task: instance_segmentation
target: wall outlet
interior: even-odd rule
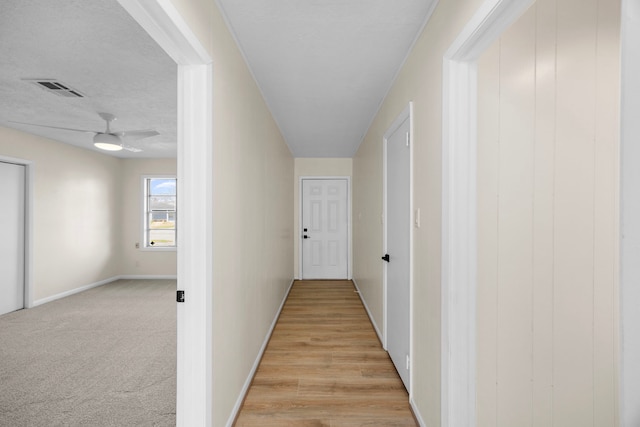
[[[135,244],[135,248],[138,249],[140,248],[140,245],[137,241]]]

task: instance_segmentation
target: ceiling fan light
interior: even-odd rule
[[[123,149],[121,145],[114,144],[110,143],[96,142],[95,141],[94,146],[100,149],[108,151],[119,151]]]
[[[94,146],[100,149],[108,151],[119,151],[123,149],[120,139],[118,136],[106,133],[99,133],[94,136]]]

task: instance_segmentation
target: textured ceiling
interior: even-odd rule
[[[112,154],[119,157],[176,157],[177,83],[177,66],[115,0],[66,0],[62,1],[40,0],[1,0],[0,8],[0,126],[10,127],[93,150],[92,134],[48,129],[11,123],[15,121],[62,127],[104,131],[105,123],[96,113],[105,112],[115,115],[118,119],[112,123],[112,131],[143,129],[156,129],[160,135],[138,141],[125,139],[124,143],[143,149],[139,154],[122,151]],[[67,98],[56,96],[22,79],[45,78],[57,79],[85,94],[86,98]]]
[[[105,123],[96,113],[105,112],[118,116],[111,130],[156,129],[161,135],[124,143],[143,149],[142,153],[116,152],[117,157],[174,157],[176,153],[176,65],[114,0],[1,0],[0,8],[0,126],[11,127],[94,150],[91,134],[21,125],[16,122],[103,131]],[[292,153],[297,157],[351,157],[355,152],[436,0],[217,0]],[[87,95],[83,99],[64,98],[49,93],[23,80],[28,78],[56,79]]]
[[[351,157],[355,152],[429,14],[436,0],[225,0],[218,0],[250,67],[289,146],[296,157]]]

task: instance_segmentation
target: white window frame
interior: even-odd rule
[[[144,175],[141,177],[142,193],[142,201],[141,212],[142,216],[141,221],[141,243],[139,249],[143,251],[164,252],[173,252],[177,251],[178,227],[178,207],[176,204],[175,219],[176,246],[149,246],[147,240],[147,233],[148,223],[147,225],[149,211],[148,210],[148,181],[151,179],[176,179],[176,203],[178,198],[177,189],[177,179],[176,175],[153,174],[154,175]]]

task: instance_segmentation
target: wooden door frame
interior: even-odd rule
[[[213,192],[213,67],[211,57],[170,0],[117,0],[132,17],[178,65],[178,141],[177,148],[178,207],[181,231],[178,237],[178,288],[185,291],[185,302],[177,305],[177,387],[176,426],[211,426],[213,394],[212,320],[213,266],[213,223],[211,219]]]
[[[23,308],[30,308],[34,307],[33,276],[33,230],[34,194],[34,162],[28,160],[0,155],[0,162],[9,163],[25,167],[25,179],[24,198],[25,202],[24,211],[24,292]]]
[[[411,401],[413,395],[412,391],[414,382],[413,377],[413,369],[411,369],[411,364],[414,359],[414,348],[413,341],[414,319],[413,311],[414,289],[413,281],[414,273],[414,245],[413,226],[414,222],[413,193],[414,189],[413,168],[414,122],[414,103],[411,101],[388,128],[383,137],[383,252],[388,254],[387,232],[388,234],[388,219],[387,205],[388,195],[387,182],[388,154],[387,152],[388,140],[399,127],[408,119],[409,123],[409,204],[410,221],[408,225],[409,229],[409,317],[409,356],[410,360],[409,379],[409,397]],[[382,342],[384,350],[388,350],[388,301],[387,294],[388,290],[387,273],[388,263],[383,262],[383,337]]]
[[[298,184],[299,198],[298,215],[299,219],[298,223],[299,225],[298,230],[294,231],[299,242],[298,249],[298,270],[300,279],[304,281],[303,270],[303,246],[301,241],[302,237],[303,213],[304,198],[303,195],[303,180],[347,180],[347,268],[347,280],[352,280],[352,266],[353,262],[352,253],[352,201],[351,176],[299,176]]]
[[[477,157],[476,153],[477,129],[477,62],[481,54],[513,23],[533,4],[535,0],[486,0],[459,34],[446,52],[443,59],[442,186],[441,308],[441,427],[474,427],[476,423],[476,321],[477,208],[476,204],[477,178],[476,173]]]

